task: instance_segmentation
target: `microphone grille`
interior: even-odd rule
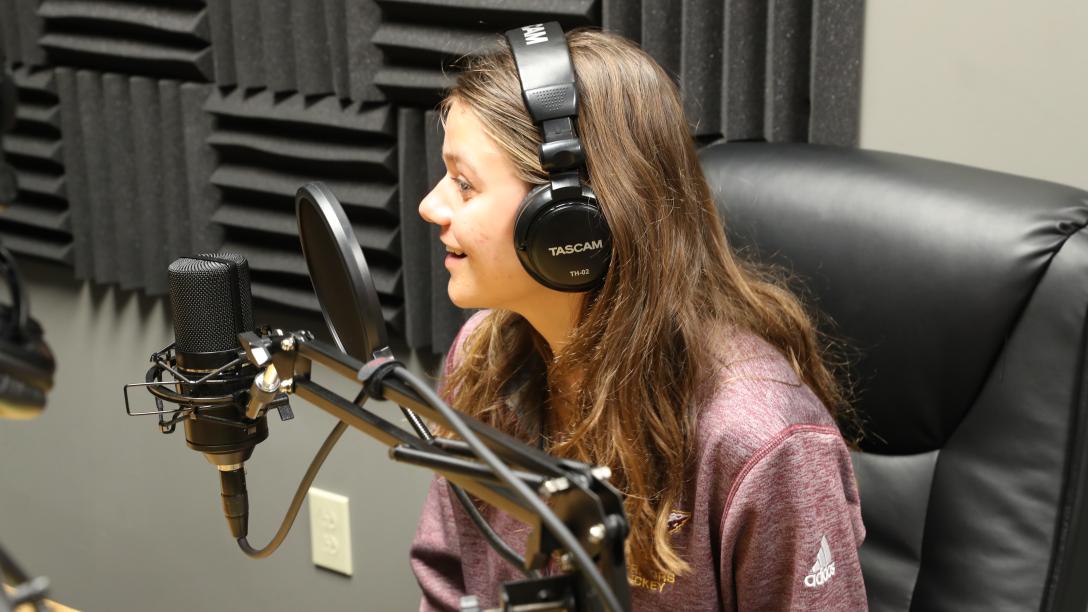
[[[229,350],[239,346],[236,334],[253,328],[252,305],[248,262],[243,256],[233,253],[211,253],[176,259],[169,267],[169,285],[174,326],[176,351],[180,353],[199,353]]]

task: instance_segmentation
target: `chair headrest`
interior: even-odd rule
[[[804,144],[731,143],[708,146],[701,154],[704,170],[718,202],[731,243],[761,260],[786,265],[805,285],[815,305],[835,322],[830,334],[845,341],[857,354],[857,403],[867,434],[863,449],[888,454],[916,453],[940,448],[970,408],[987,374],[999,364],[1002,347],[1050,260],[1071,233],[1088,224],[1088,193],[1068,186],[964,166],[895,154]]]

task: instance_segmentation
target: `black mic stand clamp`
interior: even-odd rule
[[[300,340],[304,342],[313,341],[313,335],[307,331],[299,331],[292,334],[284,334],[276,329],[280,338],[276,347],[270,333],[263,336],[253,332],[244,332],[238,336],[247,360],[261,370],[256,376],[250,389],[245,415],[249,419],[256,419],[285,394],[290,393],[296,376],[308,379],[310,374],[310,361],[296,359],[295,346]],[[282,378],[281,372],[288,374],[287,378]]]
[[[389,447],[393,460],[430,468],[454,484],[529,525],[532,531],[525,545],[525,571],[545,570],[553,555],[558,556],[561,574],[505,583],[500,594],[503,610],[545,611],[628,610],[631,606],[623,546],[629,530],[620,493],[607,482],[611,471],[570,460],[559,459],[450,408],[431,388],[394,359],[387,348],[376,351],[373,359],[365,363],[315,338],[308,332],[264,333],[245,332],[238,336],[247,360],[259,369],[249,393],[246,417],[252,419],[264,413],[280,394],[295,394]],[[317,361],[338,375],[361,382],[366,396],[399,404],[414,425],[415,413],[456,433],[461,439],[425,438],[412,434],[311,380],[311,363]]]
[[[243,410],[250,402],[251,388],[247,386],[259,370],[250,361],[251,357],[237,348],[208,353],[179,353],[174,343],[150,355],[152,365],[146,373],[144,382],[123,385],[126,411],[130,416],[157,415],[160,432],[164,434],[173,434],[179,421],[184,423],[187,446],[203,454],[206,459],[216,467],[219,474],[223,509],[233,536],[244,537],[248,531],[248,502],[243,464],[249,459],[256,445],[268,437],[268,427],[265,412],[270,408],[277,408],[281,420],[291,420],[293,416],[287,397],[284,393],[265,394],[263,401],[264,410],[250,419]],[[155,399],[155,411],[133,412],[128,391],[135,387],[146,387]],[[263,327],[258,330],[263,335],[282,334],[281,330]],[[170,411],[164,406],[167,402],[178,406]],[[163,380],[167,373],[172,380]]]
[[[177,353],[173,343],[151,354],[150,360],[153,365],[147,370],[144,382],[124,384],[123,389],[126,412],[129,416],[157,416],[160,432],[168,435],[174,432],[178,423],[186,420],[203,421],[237,429],[253,428],[253,424],[241,420],[242,414],[237,414],[227,418],[214,414],[214,409],[224,406],[236,406],[247,403],[248,394],[252,389],[206,397],[194,397],[179,388],[182,384],[194,388],[200,385],[226,382],[222,377],[233,378],[250,369],[246,354],[241,354],[228,363],[209,372],[202,372],[199,378],[190,378],[177,369]],[[154,398],[155,410],[140,412],[133,410],[128,392],[130,388],[147,388]],[[291,420],[294,416],[286,395],[281,393],[266,399],[265,409],[276,408],[281,421]],[[257,333],[266,335],[283,332],[262,326]],[[177,409],[167,410],[165,402],[178,405]],[[174,380],[163,380],[164,374],[170,374]]]

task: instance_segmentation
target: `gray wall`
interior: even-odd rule
[[[1083,32],[1088,20],[1088,4],[1082,0],[1047,0],[1041,3],[1018,0],[910,0],[876,0],[867,2],[862,81],[860,147],[897,152],[956,162],[1088,188],[1088,39]]]

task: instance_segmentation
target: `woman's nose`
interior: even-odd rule
[[[442,191],[442,180],[422,199],[419,205],[418,210],[421,217],[427,222],[441,226],[448,225],[451,214],[451,210]]]

